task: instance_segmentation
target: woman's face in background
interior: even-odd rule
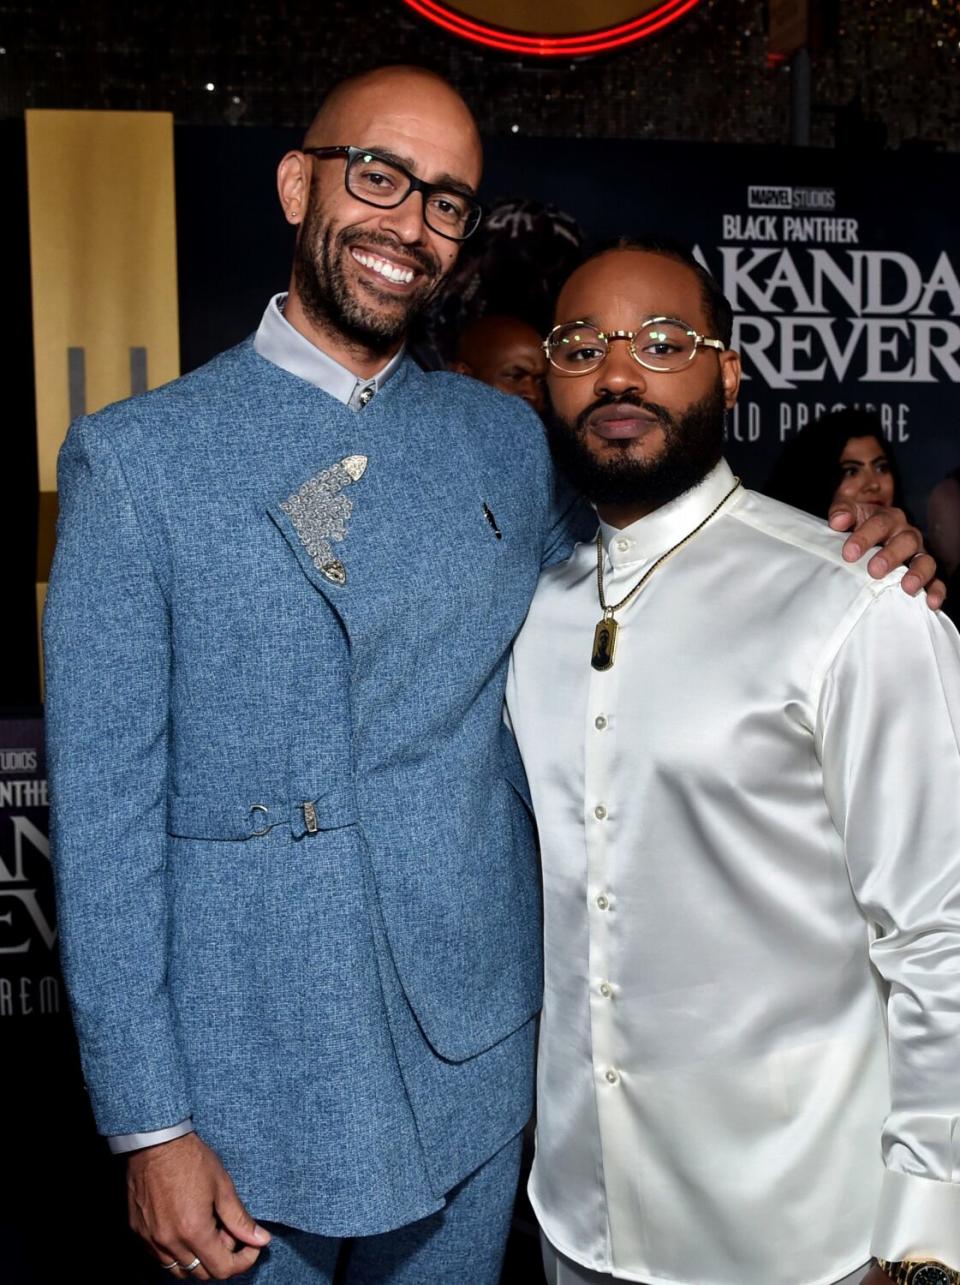
[[[894,483],[886,450],[882,443],[874,436],[851,437],[844,446],[840,459],[841,481],[833,498],[892,506],[894,496]]]

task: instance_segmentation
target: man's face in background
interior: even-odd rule
[[[513,317],[491,315],[482,318],[466,328],[459,340],[456,360],[452,367],[506,393],[519,396],[529,403],[537,413],[542,415],[545,408],[545,381],[547,366],[540,337],[535,329],[525,322]]]

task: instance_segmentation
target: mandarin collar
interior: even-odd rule
[[[287,297],[284,292],[271,297],[254,338],[254,349],[262,357],[291,374],[312,384],[344,404],[359,408],[358,399],[361,392],[372,388],[371,396],[375,395],[398,369],[405,355],[404,347],[375,375],[369,378],[361,378],[319,348],[292,326],[284,317],[282,309]]]
[[[653,512],[624,528],[617,528],[601,520],[600,527],[605,550],[613,567],[624,566],[657,558],[686,536],[703,521],[734,487],[736,479],[726,461],[722,459],[697,485]],[[739,487],[728,503],[732,505],[743,492]]]

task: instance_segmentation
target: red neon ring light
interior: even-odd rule
[[[501,51],[539,57],[584,57],[618,48],[653,34],[681,17],[696,6],[701,0],[669,0],[645,15],[626,23],[577,36],[530,36],[478,23],[432,0],[404,0],[405,4],[421,16],[456,36]]]

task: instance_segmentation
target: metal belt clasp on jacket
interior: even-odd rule
[[[237,841],[261,838],[278,826],[288,826],[293,838],[351,826],[357,822],[356,805],[351,788],[296,801],[261,796],[250,802],[242,802],[216,797],[171,796],[168,803],[168,833],[176,837]]]

